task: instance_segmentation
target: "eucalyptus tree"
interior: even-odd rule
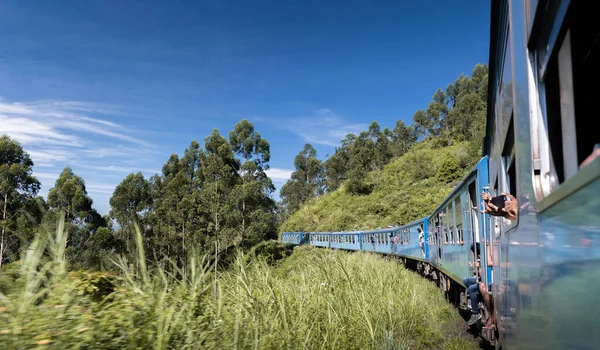
[[[32,174],[33,162],[27,152],[25,152],[20,144],[6,135],[0,136],[0,211],[0,268],[6,259],[6,253],[10,250],[11,255],[17,254],[20,245],[14,234],[17,223],[18,215],[19,211],[25,206],[27,202],[35,197],[40,188],[40,183]]]

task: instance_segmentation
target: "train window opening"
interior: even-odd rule
[[[455,223],[456,239],[456,243],[460,245],[464,244],[464,243],[461,232],[462,228],[462,214],[460,197],[457,197],[454,204],[455,208],[454,213]]]
[[[515,157],[514,115],[512,115],[509,125],[506,139],[502,155],[504,177],[503,186],[503,192],[507,192],[515,196],[517,195],[516,180]]]
[[[594,125],[596,118],[590,115],[595,109],[596,99],[600,92],[600,87],[597,83],[600,78],[600,36],[600,23],[597,19],[594,3],[585,1],[571,1],[567,6],[563,4],[547,8],[545,18],[551,18],[547,23],[539,24],[540,31],[539,36],[535,36],[530,46],[537,46],[538,79],[540,86],[541,113],[540,117],[540,137],[547,138],[548,146],[540,146],[540,157],[547,159],[542,168],[542,178],[546,183],[545,196],[578,172],[582,163],[592,154],[595,145],[600,143],[600,137]]]
[[[453,222],[452,207],[452,203],[451,203],[446,207],[445,211],[446,219],[445,224],[446,233],[447,231],[448,242],[451,246],[454,242],[453,241],[453,227],[454,223]]]
[[[513,158],[510,163],[508,169],[508,185],[510,193],[516,196],[517,192],[516,179],[515,159]]]

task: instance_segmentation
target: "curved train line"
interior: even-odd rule
[[[453,303],[458,304],[465,292],[462,278],[472,275],[466,263],[475,259],[470,250],[471,244],[479,243],[482,267],[480,296],[483,318],[473,326],[485,340],[499,348],[554,348],[585,349],[597,347],[600,342],[600,333],[592,331],[598,323],[595,316],[600,310],[600,293],[596,290],[600,282],[600,156],[598,131],[588,113],[595,111],[594,96],[600,95],[600,45],[600,22],[595,19],[591,1],[493,0],[491,4],[490,61],[488,84],[488,105],[483,157],[434,211],[421,219],[401,226],[368,231],[332,232],[284,232],[280,239],[285,242],[336,249],[370,251],[397,257],[410,267],[435,281]],[[514,221],[480,213],[481,190],[488,190],[494,195],[504,192],[512,193],[519,201],[519,215]],[[419,228],[424,231],[423,239],[419,238]]]

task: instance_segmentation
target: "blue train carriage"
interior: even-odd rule
[[[306,234],[303,232],[283,232],[281,236],[281,242],[297,245],[303,244],[306,237]]]
[[[394,230],[387,228],[389,229],[381,229],[362,231],[361,240],[361,250],[389,254],[391,253],[391,246],[392,238]]]
[[[331,247],[330,246],[330,233],[328,232],[309,232],[309,244],[313,246],[327,248]]]
[[[489,156],[489,187],[494,194],[509,192],[517,198],[519,206],[518,219],[511,221],[492,216],[488,228],[492,235],[492,281],[494,321],[493,333],[485,335],[496,339],[499,346],[535,349],[556,348],[580,349],[597,347],[600,341],[600,333],[595,331],[600,304],[600,294],[597,289],[600,282],[600,158],[594,158],[594,150],[600,140],[595,121],[597,97],[600,93],[600,42],[600,24],[594,2],[588,1],[492,1],[491,18],[490,65],[486,139],[483,152]]]
[[[330,234],[331,240],[330,248],[336,249],[351,250],[360,250],[361,246],[360,242],[361,232],[357,231],[349,231],[345,232],[333,232]]]
[[[487,252],[486,248],[487,233],[484,222],[486,215],[481,214],[481,191],[488,185],[488,159],[485,157],[480,160],[434,211],[428,218],[428,258],[434,269],[431,276],[445,293],[450,292],[449,298],[457,303],[460,299],[460,293],[464,290],[463,278],[472,276],[473,272],[468,269],[468,261],[475,263],[475,256],[471,250],[471,245],[475,242],[480,243],[481,249],[482,281],[487,283]]]
[[[428,248],[427,244],[428,234],[428,221],[426,217],[402,226],[394,228],[392,240],[392,254],[397,255],[400,257],[413,259],[416,261],[426,262],[428,258]]]

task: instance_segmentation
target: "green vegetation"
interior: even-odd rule
[[[47,201],[37,195],[41,184],[32,174],[33,162],[18,142],[2,135],[0,143],[0,348],[29,348],[39,346],[63,348],[254,348],[269,349],[292,348],[389,348],[470,348],[474,343],[461,337],[457,325],[462,322],[432,284],[380,256],[316,250],[305,247],[297,249],[271,240],[279,231],[365,229],[409,222],[432,210],[479,157],[484,126],[487,66],[477,64],[471,77],[461,76],[444,90],[438,89],[427,109],[417,111],[410,126],[399,120],[393,129],[381,128],[376,121],[358,135],[348,134],[327,161],[318,160],[316,150],[308,143],[294,160],[295,171],[282,189],[279,207],[272,198],[274,188],[269,176],[270,146],[246,119],[239,122],[225,139],[215,128],[202,145],[194,140],[181,156],[172,154],[159,173],[146,180],[141,173],[127,175],[114,191],[109,215],[100,216],[88,195],[85,180],[66,167],[48,193]]]
[[[474,163],[476,158],[469,153],[469,143],[458,143],[452,146],[440,148],[432,148],[429,142],[420,142],[407,153],[384,167],[380,173],[371,173],[363,180],[374,189],[367,195],[355,195],[345,189],[346,183],[338,190],[319,198],[314,198],[288,219],[280,228],[280,232],[299,231],[326,231],[371,229],[396,224],[404,224],[423,217],[426,213],[431,212],[452,189],[455,184]]]
[[[36,347],[113,349],[118,348],[196,348],[219,349],[241,348],[278,349],[286,348],[353,349],[407,348],[416,349],[477,349],[475,341],[462,336],[457,326],[461,321],[434,285],[398,265],[379,256],[365,253],[351,254],[308,247],[297,248],[289,258],[269,263],[263,258],[266,251],[270,257],[290,249],[279,243],[266,244],[259,254],[246,256],[240,253],[229,270],[216,273],[213,267],[197,255],[189,257],[187,265],[181,268],[165,259],[162,263],[146,265],[141,232],[137,230],[138,264],[129,264],[124,260],[118,260],[119,274],[103,272],[67,272],[64,256],[64,244],[67,238],[63,225],[58,225],[56,238],[44,233],[36,236],[22,261],[6,266],[0,277],[0,287],[8,278],[10,289],[3,288],[0,298],[0,348],[29,348]]]
[[[349,134],[331,156],[324,162],[320,161],[311,145],[307,144],[294,161],[295,170],[281,190],[280,214],[285,223],[279,231],[292,231],[363,229],[405,223],[424,216],[448,193],[453,183],[458,180],[479,160],[485,129],[488,67],[477,64],[470,77],[462,75],[446,87],[445,91],[438,89],[426,109],[416,111],[413,117],[413,124],[408,126],[400,119],[393,129],[382,128],[374,120],[367,130],[357,135]]]
[[[117,186],[110,200],[111,209],[109,215],[101,216],[93,207],[93,202],[87,192],[84,179],[74,173],[69,166],[64,169],[49,192],[47,202],[41,197],[36,197],[40,184],[32,172],[33,162],[18,142],[6,136],[0,137],[0,265],[18,260],[33,238],[31,234],[43,224],[54,229],[60,211],[65,213],[65,228],[71,238],[65,243],[69,268],[103,270],[121,255],[135,261],[137,254],[132,223],[138,222],[142,230],[145,248],[157,261],[168,257],[183,267],[194,249],[197,253],[226,255],[237,248],[247,249],[266,239],[275,238],[277,229],[276,204],[272,197],[274,187],[266,172],[269,168],[270,146],[246,119],[237,123],[227,139],[215,129],[204,141],[204,148],[196,141],[192,141],[181,157],[172,154],[160,173],[147,180],[141,173],[131,173]],[[113,221],[119,224],[119,228],[113,228]]]

